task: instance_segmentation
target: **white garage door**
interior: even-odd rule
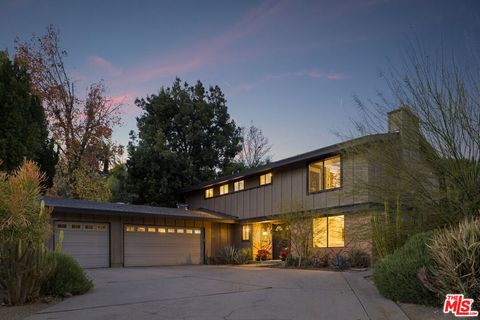
[[[124,229],[124,266],[152,266],[169,265],[198,264],[202,263],[202,230],[198,228],[164,227],[152,226],[140,226],[126,225]]]
[[[55,224],[55,244],[57,244],[60,238],[60,232],[63,231],[64,235],[64,239],[62,245],[62,252],[75,258],[83,268],[88,268],[109,267],[109,225],[104,223],[67,222],[57,221]]]

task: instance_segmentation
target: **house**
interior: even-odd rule
[[[53,236],[51,240],[51,248],[61,241],[64,251],[77,258],[84,267],[144,266],[206,263],[208,259],[218,257],[222,248],[227,245],[251,249],[254,255],[261,249],[269,249],[270,258],[277,259],[281,250],[288,246],[288,239],[281,236],[286,226],[282,217],[299,211],[308,212],[312,227],[312,245],[315,250],[359,248],[371,254],[373,250],[372,238],[369,233],[370,218],[373,213],[383,209],[380,199],[376,199],[369,192],[356,189],[357,182],[375,179],[376,169],[362,154],[345,152],[348,148],[375,143],[389,143],[393,140],[401,141],[402,130],[412,130],[418,127],[418,120],[404,107],[388,113],[388,133],[367,136],[329,146],[312,151],[183,189],[177,195],[189,208],[166,208],[125,204],[104,203],[67,199],[45,198],[46,205],[53,208],[52,216]]]

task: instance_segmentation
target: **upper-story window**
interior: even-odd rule
[[[338,155],[309,164],[309,193],[338,188],[341,186],[341,160],[339,155]]]
[[[224,184],[220,186],[220,195],[228,194],[229,190],[229,186],[228,184]]]
[[[244,180],[240,180],[235,182],[234,183],[234,190],[235,192],[239,191],[244,190]]]
[[[260,175],[260,185],[264,185],[271,184],[272,182],[272,173],[266,173],[268,174]]]
[[[208,188],[210,189],[206,189],[205,192],[205,198],[212,198],[214,194],[214,189],[212,188]]]

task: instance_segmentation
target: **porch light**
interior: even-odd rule
[[[268,231],[264,230],[263,232],[262,230],[262,234],[263,236],[267,236],[268,235]]]

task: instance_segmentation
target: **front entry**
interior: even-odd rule
[[[164,227],[144,225],[124,225],[124,266],[151,266],[174,265],[197,264],[203,263],[203,243],[202,230],[198,228],[178,227]]]
[[[288,238],[287,240],[287,235],[286,224],[272,224],[272,259],[276,260],[281,258],[280,257],[281,253],[282,250],[286,250],[289,248],[290,244]]]

